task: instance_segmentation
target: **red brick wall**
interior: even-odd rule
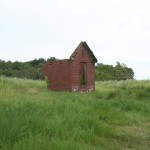
[[[50,82],[50,86],[49,89],[56,91],[71,91],[72,83],[71,85],[72,81],[72,61],[66,60],[62,60],[64,61],[59,61],[49,62],[45,65],[44,69],[44,73],[48,78]]]
[[[74,60],[72,64],[73,67],[72,80],[73,78],[72,83],[72,90],[75,91],[94,91],[95,89],[95,74],[94,63],[91,61],[93,61],[91,57],[87,51],[86,50],[84,46],[80,45],[80,46],[76,52],[76,54],[74,58]],[[87,64],[87,77],[86,75],[87,79],[86,78],[87,82],[85,85],[80,85],[80,73],[79,75],[80,69],[80,62],[83,62]]]

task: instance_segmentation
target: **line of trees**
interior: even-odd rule
[[[117,61],[116,66],[101,64],[103,63],[98,63],[96,66],[96,80],[99,81],[117,80],[120,81],[118,80],[122,80],[133,79],[134,77],[134,72],[132,68],[128,68],[126,64],[122,63],[124,64],[122,64],[118,62]]]
[[[45,65],[46,60],[42,58],[38,58],[40,59],[35,59],[31,61],[25,62],[19,62],[17,61],[13,62],[9,61],[6,62],[2,60],[0,60],[0,75],[3,75],[8,77],[12,77],[25,78],[37,80],[40,79],[44,79],[43,72],[43,68],[42,70],[44,63]]]
[[[54,57],[52,57],[46,60],[43,58],[35,59],[31,61],[25,62],[21,62],[17,61],[13,62],[9,61],[5,62],[4,60],[0,60],[0,75],[6,76],[8,77],[12,77],[25,78],[37,80],[42,80],[44,79],[43,68],[44,65],[47,61],[52,60],[56,60],[56,58]],[[120,64],[118,61],[116,65],[116,66],[113,67],[112,65],[105,65],[101,63],[98,63],[95,68],[96,76],[96,80],[98,81],[117,80],[122,80],[133,79],[134,77],[134,70],[133,72],[132,68],[128,68],[125,64]]]

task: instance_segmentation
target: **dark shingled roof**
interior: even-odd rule
[[[90,55],[95,63],[97,62],[97,59],[90,48],[89,47],[86,42],[81,42],[75,50],[70,57],[72,59],[75,55],[77,51],[81,44],[82,45],[87,49],[87,50]]]

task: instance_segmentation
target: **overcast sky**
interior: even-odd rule
[[[32,60],[36,58],[44,58],[46,59],[54,56],[61,59],[68,58],[81,41],[86,41],[89,46],[94,53],[100,63],[115,65],[118,60],[121,63],[125,63],[126,65],[134,70],[136,79],[150,79],[150,12],[150,0],[0,0],[0,59],[7,61],[9,60],[14,61],[25,61]]]

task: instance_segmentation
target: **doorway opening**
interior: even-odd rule
[[[80,85],[86,85],[87,83],[87,64],[84,62],[80,62],[80,73],[79,71],[80,79]]]

